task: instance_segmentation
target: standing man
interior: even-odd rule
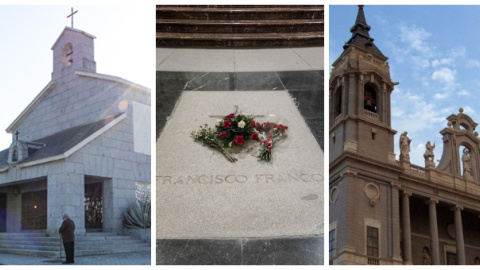
[[[63,240],[64,247],[66,256],[66,261],[61,263],[64,264],[73,264],[74,262],[74,242],[75,238],[74,234],[75,226],[74,222],[70,219],[68,214],[66,213],[65,213],[62,218],[63,218],[63,222],[60,228],[59,229],[59,233],[60,233]]]

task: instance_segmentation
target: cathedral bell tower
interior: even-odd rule
[[[401,264],[399,213],[399,182],[398,175],[403,169],[395,160],[394,147],[394,136],[396,131],[391,128],[391,94],[396,83],[392,82],[386,56],[377,48],[369,34],[370,27],[366,22],[363,6],[359,6],[357,17],[355,23],[350,30],[353,36],[343,45],[344,51],[334,63],[329,82],[330,110],[329,144],[330,148],[329,181],[330,190],[329,195],[329,256],[330,264]]]
[[[330,163],[346,151],[377,160],[391,162],[395,161],[393,138],[396,132],[391,127],[391,111],[390,96],[396,83],[391,81],[387,57],[377,48],[369,34],[370,27],[366,22],[363,7],[360,5],[355,23],[350,30],[353,36],[343,45],[344,50],[338,59],[334,62],[329,84],[330,98]]]

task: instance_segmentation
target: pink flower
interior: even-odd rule
[[[232,113],[233,114],[229,114],[227,117],[231,119],[234,118],[234,114]]]
[[[251,122],[252,126],[256,127],[255,126],[255,121],[253,119]]]
[[[231,126],[231,122],[230,122],[227,120],[225,120],[223,124],[224,128],[227,128]]]
[[[234,142],[236,143],[234,144],[241,145],[242,145],[244,141],[244,140],[243,136],[239,135],[237,135]]]
[[[226,138],[227,136],[226,132],[221,132],[220,135],[221,138]]]
[[[258,140],[258,134],[257,133],[253,133],[251,136],[251,139],[256,140]]]

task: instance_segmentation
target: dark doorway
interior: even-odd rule
[[[5,193],[0,193],[0,232],[6,232],[6,219],[7,201],[7,194]]]
[[[103,186],[102,182],[93,183],[85,184],[85,228],[93,230],[101,230],[103,227]]]
[[[447,265],[457,265],[457,257],[455,253],[453,253],[447,252]]]
[[[22,205],[21,230],[43,230],[47,228],[47,190],[42,191],[28,192],[22,194]]]

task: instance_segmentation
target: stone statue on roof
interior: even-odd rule
[[[472,166],[471,165],[470,151],[469,149],[465,147],[463,151],[462,159],[463,169],[463,178],[466,180],[474,180],[472,179],[471,170]]]
[[[427,167],[430,166],[435,166],[434,159],[434,154],[433,150],[435,149],[435,144],[434,142],[433,146],[429,140],[426,145],[426,150],[424,154],[425,163]]]
[[[409,134],[405,131],[400,135],[400,139],[399,140],[401,156],[408,157],[409,157],[410,147],[411,139],[406,135]]]

